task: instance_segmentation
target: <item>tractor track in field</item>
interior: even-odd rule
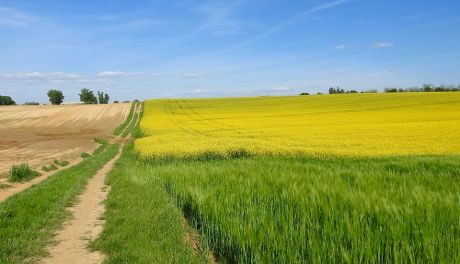
[[[89,181],[84,192],[78,198],[77,204],[69,209],[72,214],[72,219],[64,224],[64,228],[58,232],[55,239],[59,242],[49,249],[50,257],[45,259],[43,263],[51,264],[52,263],[101,263],[104,259],[104,255],[98,251],[90,252],[87,247],[88,243],[96,238],[102,231],[104,222],[101,218],[105,211],[104,202],[110,190],[108,186],[104,184],[106,175],[110,172],[116,162],[120,157],[123,145],[119,149],[118,154],[111,160],[105,164],[103,168],[98,171]]]

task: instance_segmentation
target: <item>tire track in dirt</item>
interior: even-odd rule
[[[125,144],[131,140],[131,134],[125,137],[119,136],[117,140],[120,145],[118,154],[111,160],[104,165],[89,181],[84,192],[78,198],[77,204],[69,209],[71,211],[73,218],[65,223],[63,229],[57,232],[55,239],[59,242],[49,249],[50,256],[42,262],[48,264],[59,264],[63,263],[88,264],[102,263],[105,256],[100,252],[91,252],[88,248],[88,244],[99,236],[103,229],[104,222],[101,218],[105,212],[105,206],[103,203],[106,199],[110,190],[109,186],[105,185],[105,178],[121,155]],[[134,122],[134,126],[140,121],[140,114],[134,115],[129,126]],[[136,113],[140,113],[142,108],[140,103],[136,108]],[[125,128],[121,135],[125,132]]]
[[[107,197],[110,188],[105,183],[105,177],[112,169],[116,161],[120,158],[123,146],[121,146],[117,155],[111,160],[105,164],[103,168],[98,171],[94,177],[90,179],[85,190],[78,198],[78,203],[69,209],[72,212],[73,218],[65,224],[63,229],[59,231],[55,237],[58,243],[50,248],[50,257],[46,259],[42,262],[48,264],[75,263],[101,263],[104,259],[104,255],[99,252],[90,252],[87,247],[88,243],[96,238],[102,232],[104,221],[99,218],[104,214],[105,208],[103,203]]]

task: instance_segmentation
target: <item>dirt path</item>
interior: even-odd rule
[[[115,163],[121,155],[122,147],[121,147],[117,156],[104,165],[88,183],[86,190],[78,197],[78,204],[70,209],[74,218],[64,224],[64,228],[57,233],[56,238],[58,243],[50,248],[50,257],[44,260],[44,263],[77,263],[81,264],[90,263],[100,263],[104,260],[104,255],[98,252],[90,252],[87,248],[88,243],[93,240],[99,235],[103,228],[103,222],[100,218],[103,214],[105,210],[103,203],[108,194],[108,187],[104,183],[106,174],[109,173]]]
[[[64,224],[64,228],[57,233],[55,238],[59,243],[49,248],[50,257],[44,260],[44,263],[49,264],[74,263],[83,264],[102,263],[104,259],[104,255],[99,252],[90,252],[87,247],[89,242],[97,238],[102,231],[104,222],[101,218],[105,211],[105,207],[103,203],[107,197],[109,191],[109,187],[105,185],[105,178],[121,155],[124,145],[131,140],[131,133],[126,137],[119,136],[116,141],[121,145],[119,152],[114,158],[104,165],[88,183],[86,190],[79,196],[77,205],[71,208],[73,219]],[[135,114],[129,124],[140,122],[139,117],[135,118]],[[140,103],[136,109],[136,113],[140,113],[142,108]]]

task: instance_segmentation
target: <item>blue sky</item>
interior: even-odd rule
[[[425,83],[444,84],[460,84],[460,0],[385,0],[305,0],[301,1],[261,0],[222,1],[100,0],[0,0],[0,94],[10,95],[19,102],[32,101],[47,102],[46,91],[52,88],[63,89],[67,101],[77,101],[80,88],[108,91],[114,99],[264,95],[295,94],[301,91],[309,92],[326,91],[329,86],[339,86],[345,89],[381,89],[391,86],[406,87]]]

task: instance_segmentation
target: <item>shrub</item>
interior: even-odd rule
[[[42,170],[46,172],[48,172],[52,170],[57,170],[58,168],[56,165],[52,164],[51,164],[47,166],[42,166]]]
[[[54,159],[54,164],[58,165],[59,166],[64,167],[68,165],[69,165],[69,161],[60,161],[56,159],[55,161]]]
[[[25,102],[24,105],[40,105],[40,103],[36,102]]]
[[[37,171],[33,170],[27,163],[17,165],[15,164],[11,167],[10,174],[10,180],[13,181],[21,181],[29,179],[40,175]]]
[[[81,159],[82,158],[86,158],[92,156],[88,153],[84,152],[80,154]]]

